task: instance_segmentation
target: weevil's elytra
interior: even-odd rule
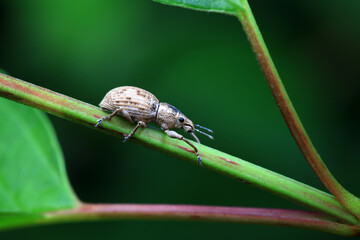
[[[160,103],[158,99],[151,93],[143,89],[130,86],[125,86],[112,89],[105,96],[99,105],[102,110],[112,112],[111,114],[105,117],[98,119],[96,127],[104,120],[111,120],[116,115],[118,115],[132,123],[137,123],[137,124],[130,134],[126,136],[124,142],[129,138],[132,137],[139,127],[146,127],[149,122],[154,122],[170,137],[185,141],[188,144],[194,149],[198,161],[201,166],[201,160],[197,148],[190,142],[181,135],[169,129],[177,129],[182,128],[193,136],[198,143],[201,143],[194,133],[196,131],[205,135],[212,139],[214,138],[206,133],[194,128],[194,123],[172,105],[165,103]],[[196,125],[198,127],[206,130],[212,133],[212,130]]]

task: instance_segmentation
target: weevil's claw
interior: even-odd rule
[[[200,157],[201,156],[197,156],[197,160],[200,165],[201,167],[202,165],[202,161]]]
[[[97,120],[97,125],[96,123],[95,127],[99,127],[98,126],[104,119],[105,118],[101,118]]]
[[[125,136],[123,142],[124,144],[128,139],[130,137],[126,136]]]

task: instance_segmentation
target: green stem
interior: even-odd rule
[[[247,0],[241,0],[242,8],[237,17],[238,17],[241,23],[257,59],[257,60],[269,86],[273,96],[289,129],[299,148],[310,166],[318,177],[329,190],[342,205],[355,216],[360,220],[360,200],[349,192],[336,180],[327,167],[316,150],[306,132],[291,102],[277,71],[269,53],[253,15]]]
[[[330,195],[307,185],[255,165],[230,155],[194,142],[193,143],[198,149],[203,161],[203,166],[244,182],[248,183],[291,200],[348,224],[357,224],[356,219],[350,214]],[[117,116],[110,121],[104,122],[97,128],[94,127],[98,118],[108,115],[97,107],[35,85],[14,78],[0,73],[0,95],[7,98],[44,111],[74,122],[76,122],[96,130],[118,136],[130,133],[134,126]],[[185,143],[168,137],[160,131],[147,128],[141,129],[130,140],[173,155],[177,157],[191,161],[198,165],[196,157],[192,149]]]

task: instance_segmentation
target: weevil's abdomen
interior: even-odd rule
[[[128,86],[121,87],[115,88],[109,91],[99,105],[105,110],[111,111],[115,111],[116,109],[120,108],[128,112],[130,116],[134,122],[142,121],[146,122],[155,121],[156,115],[159,105],[159,101],[154,95],[147,91],[140,88]]]

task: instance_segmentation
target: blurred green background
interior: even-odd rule
[[[122,1],[66,0],[58,1],[36,0],[1,0],[0,5],[0,67],[13,76],[90,103],[97,105],[107,91],[117,86],[130,85],[141,87],[155,94],[160,100],[174,105],[195,122],[214,130],[214,142],[202,137],[202,143],[321,189],[325,190],[307,165],[291,136],[275,104],[239,23],[234,17],[175,8],[144,0]],[[335,176],[353,193],[359,195],[360,141],[359,112],[360,96],[359,60],[360,50],[360,0],[337,1],[321,0],[314,1],[258,0],[250,2],[260,28],[289,94],[313,142]],[[99,203],[159,203],[239,206],[303,209],[297,205],[262,191],[202,168],[132,143],[122,144],[121,140],[50,115],[64,153],[70,181],[80,199],[86,202]],[[340,239],[336,236],[302,229],[234,224],[164,221],[113,221],[97,223],[64,224],[0,232],[0,240],[31,239],[187,239],[259,239],[265,237],[269,239],[289,238]]]

